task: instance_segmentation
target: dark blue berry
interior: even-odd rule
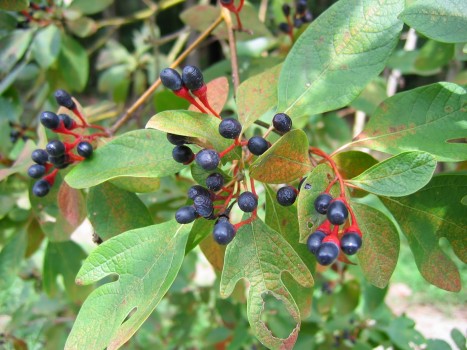
[[[284,133],[290,131],[292,127],[292,121],[290,117],[287,114],[283,113],[277,113],[273,118],[273,125],[276,130]]]
[[[93,147],[90,143],[86,141],[81,141],[77,146],[77,153],[81,156],[85,158],[90,158],[93,153]]]
[[[54,113],[49,111],[45,111],[41,113],[40,117],[40,121],[43,126],[50,129],[55,129],[59,127],[60,123],[60,118]]]
[[[60,89],[55,91],[54,96],[58,104],[70,110],[72,110],[76,108],[76,104],[75,103],[72,99],[71,95],[67,92],[64,90]]]
[[[213,237],[216,242],[221,245],[226,245],[232,241],[235,236],[236,231],[234,226],[229,222],[227,218],[223,217],[219,219],[219,220],[215,225],[213,231]]]
[[[181,77],[179,73],[175,70],[171,68],[166,68],[161,71],[160,76],[161,81],[163,85],[167,88],[171,90],[176,91],[180,90],[183,86],[183,82]]]
[[[239,121],[233,118],[225,118],[227,119],[223,119],[219,125],[219,134],[225,138],[230,139],[236,139],[240,135],[242,128],[242,127]]]
[[[266,152],[269,147],[269,145],[267,141],[262,137],[258,136],[254,136],[249,139],[247,146],[250,152],[255,155],[261,155],[265,152]]]
[[[194,207],[192,206],[184,206],[180,208],[176,211],[175,217],[177,222],[181,224],[187,224],[193,222],[197,217],[197,213]]]
[[[283,4],[282,7],[282,11],[283,13],[286,17],[290,15],[291,9],[290,5],[286,4]]]
[[[295,28],[300,28],[304,22],[303,21],[301,18],[294,18],[294,22],[293,23]]]
[[[168,133],[167,134],[167,139],[170,143],[174,145],[179,146],[183,145],[187,143],[186,137],[184,136]]]
[[[63,154],[59,156],[50,156],[48,157],[48,161],[57,167],[58,166],[65,165],[63,164],[67,163],[67,157],[64,155],[66,154]]]
[[[62,121],[65,128],[69,130],[71,130],[73,126],[73,120],[69,115],[65,114],[59,114],[58,116],[60,120],[61,121]]]
[[[47,163],[48,159],[48,153],[43,149],[37,149],[32,152],[31,157],[34,162],[41,165],[45,165]]]
[[[333,198],[332,196],[327,193],[322,193],[315,199],[314,204],[315,209],[318,213],[322,214],[326,214],[329,206]]]
[[[202,216],[206,218],[210,217],[212,214],[214,210],[213,203],[210,197],[200,195],[194,198],[194,207],[197,213]]]
[[[308,249],[312,254],[316,254],[316,253],[321,245],[324,238],[326,236],[324,232],[317,230],[308,237],[307,243],[307,247]]]
[[[33,186],[32,191],[35,196],[39,197],[43,197],[49,193],[51,186],[48,181],[42,179],[42,180],[37,181]]]
[[[64,154],[66,149],[64,143],[58,140],[52,140],[46,145],[46,149],[49,155],[56,157]]]
[[[279,189],[276,196],[278,203],[283,206],[289,206],[293,205],[296,199],[297,195],[294,188],[290,186],[286,186]]]
[[[290,28],[289,24],[288,24],[284,22],[283,22],[279,24],[279,30],[286,34],[288,34],[290,32]]]
[[[239,196],[238,201],[238,205],[241,210],[245,212],[251,212],[255,210],[257,208],[258,202],[257,196],[255,196],[252,192],[246,191]]]
[[[219,191],[222,187],[224,184],[224,178],[221,174],[217,173],[211,173],[206,179],[206,186],[209,190],[214,191]]]
[[[301,15],[304,14],[307,9],[307,1],[305,0],[299,0],[297,1],[296,10],[297,14]]]
[[[195,91],[201,88],[204,84],[204,80],[203,75],[201,71],[198,67],[189,65],[183,68],[182,75],[182,79],[183,83],[189,90],[194,91]]]
[[[196,154],[196,163],[202,168],[209,171],[217,168],[220,162],[220,158],[219,153],[212,149],[203,149]]]
[[[318,249],[315,255],[316,255],[317,262],[321,265],[326,266],[331,264],[337,259],[339,252],[339,247],[333,242],[325,242],[321,244],[321,245]]]
[[[362,241],[361,237],[358,233],[354,232],[346,232],[342,237],[340,241],[341,248],[343,252],[347,255],[353,255],[360,249],[362,245]]]
[[[206,197],[211,197],[211,193],[205,188],[199,185],[193,185],[188,191],[188,197],[193,200],[194,200],[194,198],[200,195],[202,195]]]
[[[330,223],[334,225],[341,225],[347,220],[348,216],[348,210],[346,206],[342,201],[337,199],[331,202],[327,210],[327,217]]]
[[[28,174],[31,178],[38,179],[42,177],[45,173],[46,169],[45,166],[37,164],[33,164],[35,165],[31,165],[28,170]]]
[[[177,146],[173,148],[172,154],[173,158],[176,162],[186,164],[192,161],[194,157],[194,153],[193,152],[188,146],[182,145],[181,146]]]

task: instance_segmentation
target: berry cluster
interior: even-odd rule
[[[202,106],[194,99],[199,98],[200,102],[217,117],[221,119],[218,130],[219,134],[226,139],[233,140],[232,144],[220,153],[213,149],[203,148],[195,154],[187,144],[197,141],[183,135],[167,134],[167,139],[175,146],[172,154],[175,161],[187,165],[194,161],[203,169],[210,173],[205,182],[205,187],[198,185],[191,187],[188,192],[188,196],[194,203],[180,208],[175,215],[177,222],[184,224],[192,222],[196,219],[202,217],[209,220],[217,220],[213,232],[213,236],[216,242],[223,245],[230,243],[240,227],[256,219],[257,215],[258,198],[255,191],[254,180],[250,177],[250,190],[248,190],[242,162],[235,162],[230,169],[233,179],[226,184],[222,173],[218,168],[221,163],[221,159],[237,147],[242,147],[245,162],[250,163],[254,155],[258,156],[266,152],[271,145],[266,139],[267,135],[272,131],[282,134],[291,130],[292,124],[290,117],[283,113],[279,113],[274,116],[271,126],[263,136],[254,136],[247,140],[242,136],[242,126],[236,118],[223,118],[211,109],[206,98],[206,86],[201,72],[197,67],[185,66],[181,75],[173,69],[167,68],[161,72],[160,78],[164,86],[170,89],[177,95],[186,99],[204,113],[207,113]],[[244,213],[252,213],[250,218],[236,224],[230,223],[229,214],[235,203]]]
[[[287,22],[283,22],[279,24],[279,29],[284,33],[290,36],[293,42],[293,32],[294,28],[299,28],[306,23],[310,23],[313,19],[312,15],[308,9],[306,0],[298,0],[295,5],[295,10],[294,14],[290,13],[292,12],[291,6],[288,4],[283,4],[282,9],[283,13],[286,18]]]
[[[359,228],[355,217],[344,196],[333,198],[329,193],[329,189],[334,183],[333,181],[327,190],[319,195],[315,200],[314,207],[319,214],[326,215],[326,220],[319,226],[317,230],[308,237],[307,244],[309,251],[315,255],[318,262],[322,265],[331,265],[338,257],[340,250],[347,255],[355,255],[362,245],[362,234]],[[352,218],[352,224],[344,230],[339,239],[339,230],[340,226],[345,224],[349,215],[349,210]],[[331,231],[331,224],[335,227]]]
[[[42,17],[42,13],[51,13],[53,12],[53,8],[49,6],[45,5],[40,5],[36,3],[32,2],[29,2],[29,10],[24,10],[20,12],[24,16],[24,20],[17,23],[17,28],[21,29],[22,28],[27,28],[30,23],[32,22],[36,22],[40,25],[44,25],[48,24],[47,21],[42,20],[35,17],[35,13],[39,13],[39,17]]]
[[[52,140],[47,144],[45,149],[37,149],[32,152],[31,158],[36,163],[28,168],[28,175],[34,179],[39,179],[34,185],[32,191],[35,196],[40,197],[47,195],[54,183],[58,170],[66,168],[70,165],[91,157],[93,150],[92,141],[101,136],[108,137],[109,135],[102,126],[88,124],[83,117],[72,98],[65,90],[57,90],[55,93],[55,99],[59,105],[68,109],[80,119],[80,124],[67,114],[58,114],[48,111],[41,112],[40,121],[43,126],[52,130],[55,134],[69,135],[74,138],[74,142],[64,142],[60,140]],[[82,135],[71,131],[79,128],[85,129],[90,128],[98,129],[104,132],[89,135]],[[77,154],[73,153],[74,149]]]
[[[19,124],[9,121],[9,125],[11,129],[9,136],[10,136],[10,140],[12,143],[16,143],[20,137],[24,142],[32,137],[27,133],[33,131],[33,129],[28,127],[26,124]]]

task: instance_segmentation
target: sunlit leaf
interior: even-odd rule
[[[219,77],[211,81],[206,84],[207,88],[207,98],[210,105],[212,109],[218,113],[220,113],[224,107],[228,97],[229,93],[229,84],[227,78],[223,77]],[[194,106],[190,104],[189,111],[199,112],[199,110]]]

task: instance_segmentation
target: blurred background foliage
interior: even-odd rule
[[[46,199],[30,202],[28,192],[31,184],[24,172],[29,163],[23,161],[38,144],[44,146],[46,137],[38,127],[37,117],[41,110],[54,110],[58,108],[52,94],[57,87],[67,89],[81,102],[90,121],[108,126],[156,80],[160,70],[174,61],[177,56],[215,17],[215,3],[207,1],[164,0],[160,1],[90,0],[56,1],[36,3],[45,8],[23,12],[0,10],[0,249],[0,349],[62,349],[81,304],[92,288],[75,286],[74,279],[82,261],[94,246],[89,225],[78,226],[86,217],[83,200],[78,222],[72,224],[62,217],[56,203]],[[417,271],[410,251],[402,236],[401,255],[389,289],[379,289],[366,283],[357,267],[337,265],[338,269],[318,271],[313,296],[312,314],[304,322],[295,349],[370,349],[380,346],[397,349],[465,349],[467,295],[446,292],[428,284]],[[189,253],[174,284],[157,309],[124,348],[133,349],[258,349],[263,347],[249,331],[243,289],[239,288],[232,298],[221,300],[218,294],[219,270],[213,269],[198,248]],[[309,115],[294,123],[305,130],[312,144],[329,151],[350,140],[355,133],[355,112],[359,111],[369,116],[388,94],[439,81],[452,81],[462,85],[467,83],[465,46],[458,44],[443,44],[415,34],[415,43],[409,48],[407,37],[402,38],[382,77],[374,80],[348,108],[322,115]],[[254,29],[254,35],[240,34],[238,47],[241,81],[283,61],[290,47],[289,37],[278,30],[279,23],[285,21],[280,7],[286,0],[254,1],[246,6],[244,22]],[[220,30],[206,40],[184,63],[202,66],[206,81],[221,76],[230,77],[229,47],[224,34]],[[163,178],[159,190],[139,196],[147,206],[155,222],[167,221],[185,200],[185,193],[190,184],[173,178]],[[431,329],[425,329],[424,335],[417,330],[414,320],[404,314],[401,305],[427,305],[444,321],[452,311],[459,327],[439,340],[431,339]],[[143,128],[147,119],[156,112],[187,107],[186,103],[168,91],[159,88],[150,102],[125,126],[125,130]],[[264,318],[275,334],[284,336],[283,329],[289,329],[293,321],[279,304],[266,310]],[[316,18],[335,1],[309,0],[308,7]],[[224,114],[235,113],[235,105],[231,96]],[[466,267],[450,254],[458,264],[465,283]],[[36,208],[43,209],[54,220],[44,221],[44,213]],[[202,12],[193,7],[211,5],[210,9]],[[465,163],[449,166],[465,169]],[[440,164],[446,170],[451,170],[447,164]],[[304,27],[294,32],[299,36]],[[406,37],[414,34],[404,30]]]

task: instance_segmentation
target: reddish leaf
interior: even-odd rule
[[[61,214],[72,226],[77,227],[83,221],[86,216],[85,202],[81,191],[75,189],[70,187],[66,182],[62,182],[57,196],[57,203]]]
[[[210,105],[217,113],[221,112],[227,100],[229,92],[229,84],[227,78],[223,77],[219,77],[207,83],[207,98]],[[190,104],[189,109],[191,111],[200,112],[197,108]]]

